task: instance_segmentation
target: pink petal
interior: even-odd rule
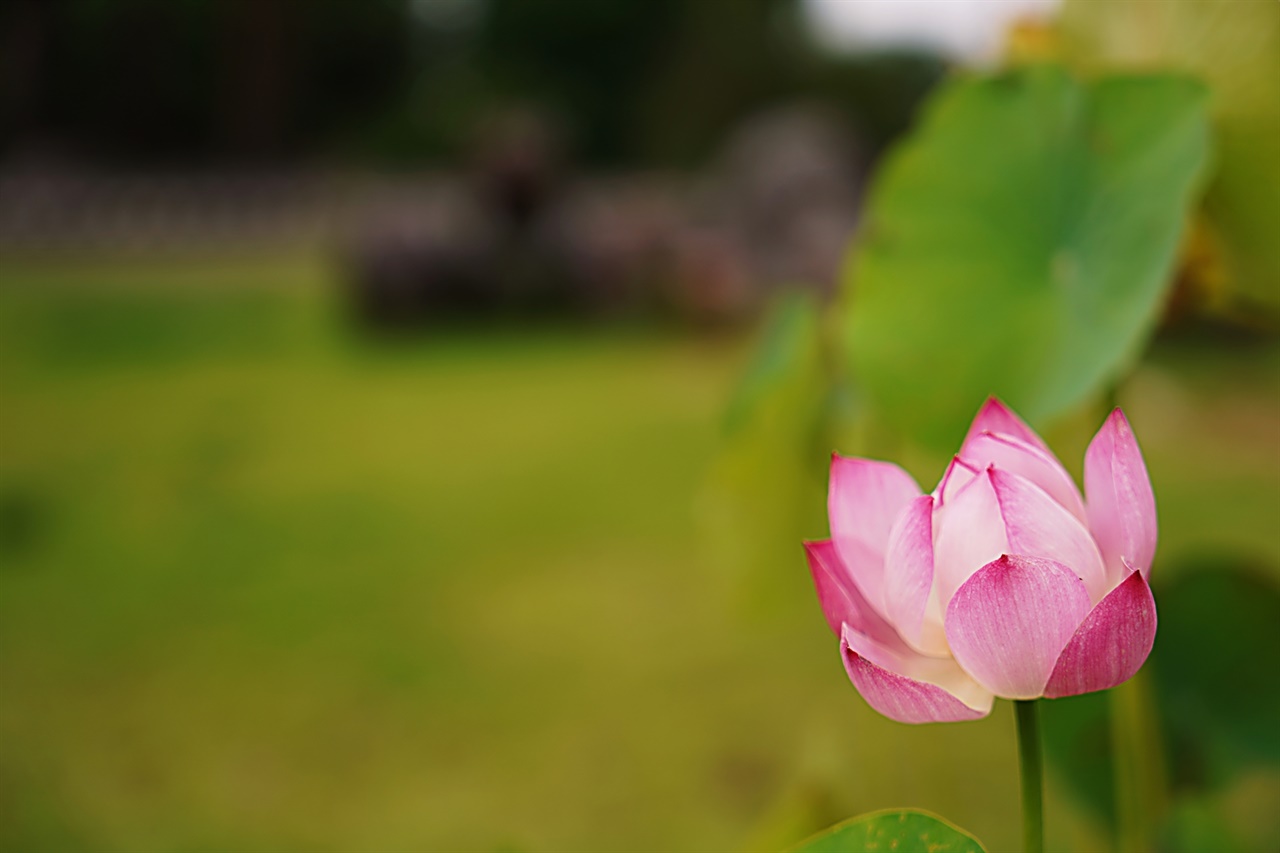
[[[1024,554],[1057,561],[1069,567],[1075,575],[1082,579],[1093,601],[1099,601],[1110,588],[1102,559],[1094,540],[1082,522],[1031,481],[1012,473],[993,468],[989,473],[1008,535],[1009,553]]]
[[[950,462],[942,478],[933,493],[939,504],[950,500],[983,469],[974,466],[957,456]]]
[[[926,626],[926,616],[933,584],[933,516],[934,497],[924,494],[911,500],[891,530],[885,562],[884,591],[884,613],[906,641],[919,651],[938,656],[948,656],[949,652],[942,626],[937,598],[933,600],[935,616]]]
[[[1003,698],[1028,699],[1040,697],[1061,653],[1091,609],[1086,587],[1070,568],[1052,560],[1021,556],[1004,556],[979,570],[955,593],[946,612],[946,633],[957,662],[986,689]]]
[[[842,655],[848,675],[859,692],[872,708],[885,716],[903,723],[945,722],[978,719],[990,713],[993,697],[963,672],[952,659],[930,658],[910,653],[894,653],[881,647],[868,637],[846,627],[842,635]]]
[[[961,456],[980,470],[990,466],[1019,475],[1034,483],[1056,500],[1082,523],[1087,523],[1084,502],[1073,479],[1053,454],[1036,446],[1011,436],[997,433],[983,432],[969,438],[961,450]]]
[[[1124,561],[1139,569],[1148,578],[1157,540],[1157,518],[1154,496],[1144,461],[1130,426],[1122,411],[1116,408],[1091,442],[1086,453],[1084,474],[1089,526],[1105,560],[1108,574],[1113,585],[1125,577]]]
[[[941,608],[945,609],[955,591],[979,569],[1010,550],[1006,528],[989,472],[984,471],[961,488],[957,493],[934,511],[935,529],[934,577]]]
[[[1010,436],[1045,452],[1049,452],[1047,445],[1027,424],[1002,402],[994,397],[989,397],[975,418],[966,437],[963,447],[969,443],[972,438],[984,432],[996,433]]]
[[[867,601],[854,583],[835,550],[831,540],[803,543],[822,610],[830,628],[839,637],[845,624],[890,647],[903,647],[902,642],[894,630]]]
[[[946,607],[957,589],[980,568],[1005,553],[1026,554],[1065,563],[1084,581],[1094,601],[1101,599],[1109,587],[1100,554],[1088,530],[1072,515],[1045,492],[1025,478],[991,467],[965,486],[935,513],[935,583],[942,608]]]
[[[833,455],[830,474],[828,502],[830,527],[836,551],[866,598],[878,607],[882,599],[883,560],[892,526],[897,516],[911,499],[920,494],[920,489],[910,475],[891,463]]]
[[[1052,698],[1081,694],[1110,688],[1126,681],[1140,669],[1153,647],[1157,624],[1155,601],[1141,571],[1132,570],[1130,576],[1094,607],[1076,631],[1057,660],[1044,694]]]

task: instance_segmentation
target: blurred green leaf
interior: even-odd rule
[[[860,853],[864,851],[895,851],[899,853],[981,853],[985,849],[973,836],[938,817],[919,810],[905,809],[882,811],[856,817],[841,823],[811,838],[793,849],[793,853]]]
[[[1242,853],[1250,849],[1240,839],[1228,820],[1224,818],[1216,804],[1204,799],[1192,798],[1179,803],[1174,808],[1161,833],[1160,850],[1166,853]]]
[[[1108,693],[1104,691],[1041,702],[1042,739],[1050,770],[1078,802],[1088,808],[1091,813],[1110,829],[1115,828],[1114,774],[1112,764]]]
[[[1174,798],[1174,812],[1166,829],[1185,841],[1167,849],[1186,850],[1233,849],[1225,838],[1208,845],[1203,839],[1213,837],[1212,821],[1224,822],[1217,797],[1245,773],[1261,766],[1280,767],[1280,736],[1274,721],[1280,718],[1280,682],[1260,675],[1280,656],[1280,592],[1261,568],[1239,558],[1217,557],[1169,567],[1174,580],[1157,586],[1160,627],[1150,660],[1139,677],[1154,687],[1153,707],[1160,717],[1146,723],[1162,738],[1170,776],[1168,783]],[[1112,830],[1116,825],[1109,700],[1114,690],[1043,702],[1043,743],[1054,775],[1072,796]]]
[[[1092,67],[1156,66],[1187,71],[1201,77],[1212,89],[1212,110],[1217,152],[1215,173],[1207,196],[1207,208],[1214,230],[1225,245],[1234,286],[1245,296],[1280,307],[1280,240],[1275,239],[1280,222],[1280,160],[1275,147],[1280,134],[1280,3],[1231,0],[1115,0],[1106,4],[1074,0],[1065,5],[1061,24],[1069,56]]]
[[[1273,675],[1280,656],[1280,592],[1262,571],[1243,561],[1220,558],[1202,561],[1177,573],[1175,582],[1157,589],[1160,625],[1150,662],[1160,707],[1164,715],[1175,790],[1218,790],[1247,768],[1280,763],[1280,682]]]
[[[785,293],[773,307],[750,362],[733,392],[726,414],[725,429],[731,435],[748,428],[753,419],[763,411],[779,405],[787,406],[802,402],[788,392],[800,389],[802,398],[807,396],[798,385],[815,379],[820,371],[820,320],[818,306],[810,294],[796,291]]]
[[[1084,84],[1056,66],[1037,66],[988,77],[954,79],[933,98],[918,131],[890,156],[869,198],[864,228],[844,286],[843,333],[856,377],[891,425],[936,447],[952,447],[986,395],[997,394],[1031,421],[1040,422],[1071,407],[1116,377],[1152,328],[1169,279],[1180,235],[1209,151],[1204,87],[1184,77],[1157,75],[1107,78]]]
[[[775,610],[785,602],[811,598],[800,545],[801,538],[822,535],[825,525],[825,468],[832,448],[824,445],[825,412],[829,402],[829,382],[823,358],[819,306],[811,294],[796,292],[784,295],[771,312],[753,357],[727,408],[724,439],[714,462],[703,506],[716,561],[724,566],[736,591],[750,604]],[[793,565],[797,570],[789,574],[777,571],[779,565]]]

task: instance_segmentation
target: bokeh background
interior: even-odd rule
[[[1158,315],[1121,377],[1037,423],[1074,474],[1109,401],[1124,404],[1146,453],[1162,520],[1154,582],[1162,625],[1155,655],[1130,693],[1049,703],[1050,847],[1105,850],[1129,843],[1165,850],[1273,849],[1280,836],[1277,654],[1280,650],[1280,278],[1273,259],[1280,239],[1280,6],[1273,2],[1026,0],[10,0],[0,11],[0,847],[11,850],[779,850],[850,814],[908,804],[940,812],[1002,851],[1019,838],[1013,720],[1006,702],[981,723],[907,728],[876,716],[849,685],[811,589],[798,539],[825,537],[825,466],[830,450],[896,457],[930,485],[963,432],[919,438],[892,427],[850,380],[825,386],[804,367],[826,359],[823,306],[858,290],[845,260],[884,159],[916,131],[922,105],[956,77],[1019,62],[1060,61],[1084,75],[1135,66],[1197,74],[1210,90],[1214,155],[1161,291]],[[1114,811],[1113,779],[1140,781],[1139,825]],[[1122,742],[1137,729],[1150,741],[1127,759]]]

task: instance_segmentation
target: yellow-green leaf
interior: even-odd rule
[[[850,819],[814,836],[795,848],[791,853],[984,853],[984,848],[973,836],[939,817],[920,810],[905,809],[875,812]]]

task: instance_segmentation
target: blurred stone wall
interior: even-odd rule
[[[634,173],[608,176],[575,174],[560,160],[555,146],[532,125],[509,125],[477,148],[475,161],[449,172],[398,174],[347,173],[295,170],[107,172],[50,163],[12,165],[0,173],[0,254],[113,252],[139,255],[319,251],[335,258],[354,309],[373,325],[412,325],[451,314],[604,313],[662,313],[716,324],[752,317],[778,287],[796,285],[830,293],[847,243],[856,225],[864,167],[854,135],[822,110],[800,106],[758,115],[729,137],[721,153],[703,173],[687,175]]]

